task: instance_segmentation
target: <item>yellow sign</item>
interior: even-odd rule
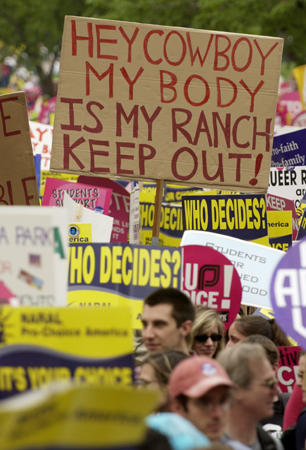
[[[85,385],[75,386],[71,385],[55,386],[48,390],[40,391],[40,396],[29,394],[27,403],[25,403],[26,398],[19,397],[14,399],[14,406],[7,402],[0,406],[0,448],[4,450],[19,450],[33,448],[68,448],[78,449],[105,448],[110,449],[114,446],[117,450],[136,445],[143,440],[146,428],[144,418],[152,412],[157,400],[157,394],[152,390],[142,390],[120,387],[101,387]],[[19,399],[23,400],[18,404]]]

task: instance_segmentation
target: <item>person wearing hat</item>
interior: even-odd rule
[[[169,389],[170,407],[171,411],[182,416],[188,420],[212,441],[216,441],[220,440],[224,432],[226,419],[226,412],[230,406],[231,390],[233,384],[223,367],[214,359],[204,356],[192,356],[179,363],[172,372],[169,383]]]

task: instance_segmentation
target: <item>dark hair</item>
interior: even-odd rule
[[[249,336],[241,342],[243,343],[241,344],[252,343],[258,343],[264,348],[266,355],[272,366],[279,363],[279,352],[277,347],[272,340],[263,335],[255,334]]]
[[[150,364],[154,370],[155,375],[159,385],[162,387],[164,387],[168,385],[169,378],[172,371],[181,361],[189,357],[188,355],[180,351],[174,350],[169,349],[164,351],[150,354],[143,360],[143,364]]]
[[[276,346],[290,346],[291,344],[286,335],[282,330],[274,319],[266,319],[259,315],[251,315],[247,316],[244,316],[234,321],[234,325],[241,334],[245,336],[249,336],[255,334],[259,334],[265,336],[270,339],[274,342]]]
[[[174,288],[161,288],[150,293],[144,300],[144,305],[155,306],[161,304],[168,304],[172,306],[172,315],[176,322],[178,327],[182,325],[182,323],[188,320],[194,321],[195,315],[195,310],[193,305],[189,297],[185,294],[179,290]]]

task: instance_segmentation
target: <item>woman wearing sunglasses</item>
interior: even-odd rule
[[[196,315],[191,334],[191,349],[197,354],[215,358],[219,351],[224,347],[225,341],[225,327],[217,311],[208,309],[200,306],[196,310]]]

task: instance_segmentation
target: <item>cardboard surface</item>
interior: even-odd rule
[[[51,162],[51,169],[106,176],[115,175],[126,178],[173,180],[185,183],[264,193],[268,184],[274,124],[283,40],[277,38],[190,29],[66,16],[62,42],[61,63]]]
[[[39,205],[38,193],[32,147],[30,137],[29,126],[26,102],[24,92],[16,92],[0,96],[0,152],[1,156],[0,179],[0,205]]]

